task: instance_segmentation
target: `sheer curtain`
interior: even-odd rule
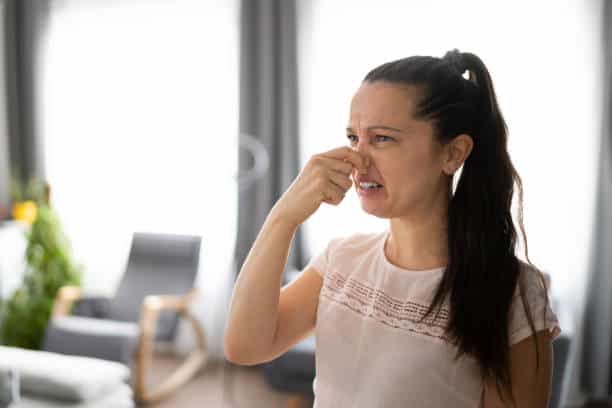
[[[594,200],[596,166],[595,153],[599,127],[599,3],[575,0],[560,3],[551,1],[499,3],[482,1],[450,2],[433,1],[428,2],[341,0],[335,1],[313,0],[300,3],[301,133],[302,166],[312,154],[348,143],[344,131],[348,121],[350,100],[366,73],[381,63],[415,54],[440,57],[453,48],[474,53],[481,57],[489,69],[509,128],[509,147],[511,156],[524,182],[524,216],[530,259],[552,277],[552,295],[572,311],[579,307],[584,291]],[[381,220],[362,212],[356,192],[352,190],[338,207],[324,205],[306,224],[309,238],[306,243],[311,253],[319,253],[332,236],[359,231],[368,232],[387,228],[389,220]],[[569,333],[573,317],[560,317]],[[518,227],[517,193],[512,212]],[[519,256],[524,258],[521,240]]]
[[[236,183],[238,128],[238,1],[188,0],[161,1],[157,0],[91,1],[66,0],[53,2],[51,19],[44,46],[42,93],[42,133],[45,146],[47,173],[52,190],[52,200],[60,215],[70,238],[76,255],[85,265],[84,288],[112,293],[124,269],[132,233],[136,231],[196,234],[203,237],[199,281],[203,294],[196,312],[208,330],[212,355],[222,353],[221,338],[210,338],[221,333],[217,310],[222,303],[217,297],[226,292],[231,276],[231,259],[235,237],[237,187]],[[181,339],[184,348],[192,339]]]

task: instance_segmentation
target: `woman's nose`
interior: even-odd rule
[[[368,140],[360,140],[355,147],[356,147],[357,152],[361,154],[362,155],[364,159],[369,160],[370,156],[370,147],[367,141]]]
[[[364,159],[366,167],[367,168],[371,162],[369,151],[369,147],[367,146],[367,142],[364,142],[360,141],[354,146],[354,150],[360,154]]]
[[[367,141],[365,141],[359,140],[357,143],[353,144],[352,149],[363,155],[365,155],[367,152]]]

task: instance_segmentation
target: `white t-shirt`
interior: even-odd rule
[[[314,408],[343,408],[408,407],[431,408],[447,407],[462,408],[479,408],[483,386],[476,359],[465,354],[454,362],[456,347],[445,339],[444,328],[448,320],[448,299],[435,322],[436,309],[420,324],[416,322],[426,311],[444,271],[444,267],[417,271],[403,269],[389,262],[384,253],[384,244],[390,231],[365,234],[361,233],[332,239],[324,250],[312,258],[308,266],[312,266],[322,275],[324,280],[319,299],[316,322],[316,376],[313,382],[315,398]],[[548,306],[545,321],[542,315],[545,303],[544,292],[535,270],[526,263],[519,260],[523,270],[527,271],[527,300],[532,307],[533,321],[537,331],[547,327],[556,338],[561,332],[557,317]],[[510,315],[510,344],[514,344],[532,334],[524,311],[517,285]],[[550,289],[550,276],[543,273]]]

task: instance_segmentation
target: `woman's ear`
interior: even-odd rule
[[[444,164],[444,172],[449,175],[452,175],[455,171],[461,167],[471,152],[473,145],[473,140],[471,136],[467,134],[460,134],[447,144],[446,149],[446,161]]]

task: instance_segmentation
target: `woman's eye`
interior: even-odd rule
[[[387,136],[381,135],[377,135],[377,138],[385,138],[390,140],[394,140],[392,138]]]
[[[393,138],[383,135],[376,135],[376,136],[379,140],[382,138],[386,139],[384,140],[392,141],[393,139]],[[357,136],[350,134],[346,136],[350,142],[351,142],[355,141],[351,138],[357,138]]]

